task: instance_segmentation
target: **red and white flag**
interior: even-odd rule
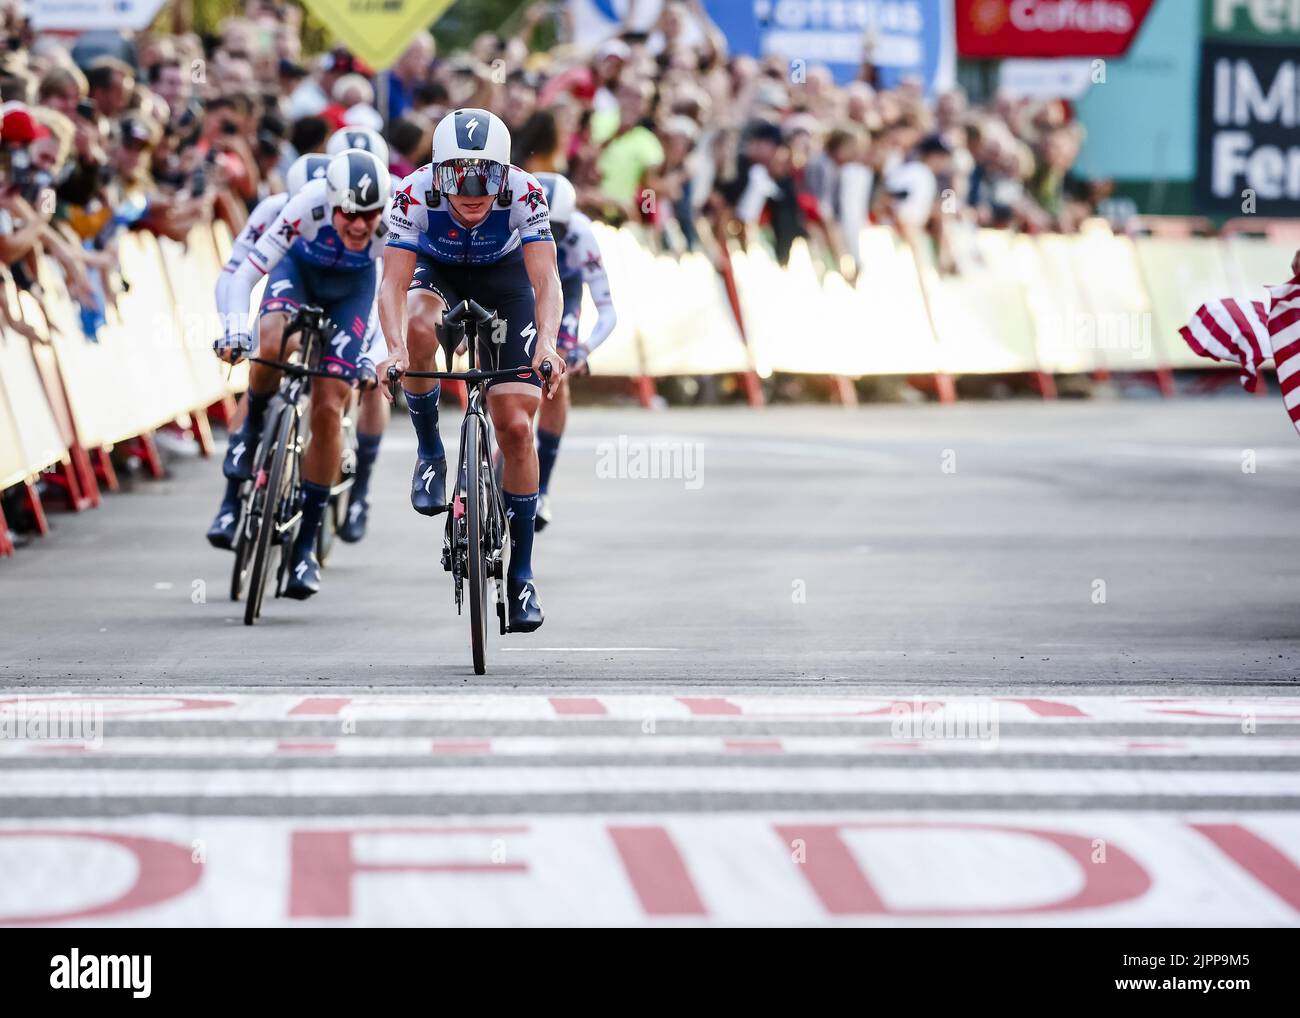
[[[1200,307],[1187,325],[1180,329],[1180,335],[1196,354],[1215,360],[1240,364],[1242,371],[1241,382],[1248,391],[1256,391],[1263,384],[1258,372],[1259,366],[1270,359],[1274,362],[1286,410],[1298,432],[1300,428],[1300,275],[1287,283],[1266,288],[1270,298],[1267,309],[1264,302],[1229,299],[1210,302]]]

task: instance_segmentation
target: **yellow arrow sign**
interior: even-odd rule
[[[454,0],[304,0],[305,5],[331,30],[344,46],[377,71],[387,69],[396,61],[418,31],[430,27],[445,11]]]

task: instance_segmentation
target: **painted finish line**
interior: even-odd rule
[[[1249,728],[1256,724],[1300,722],[1300,697],[1200,697],[1166,698],[1114,696],[1043,697],[867,697],[784,695],[581,695],[492,694],[404,695],[396,694],[306,695],[294,693],[247,693],[176,695],[116,694],[80,695],[0,691],[0,728],[34,712],[92,711],[106,719],[246,721],[332,719],[358,721],[409,720],[510,720],[605,719],[643,722],[654,720],[729,719],[761,721],[889,721],[902,715],[926,719],[935,724],[953,721],[1061,723],[1095,721],[1125,723],[1218,723]]]
[[[1033,816],[989,813],[589,816],[482,818],[440,821],[397,819],[269,820],[160,817],[101,821],[0,822],[0,868],[25,878],[0,882],[0,924],[133,925],[428,925],[728,924],[1300,925],[1300,813],[1183,815],[1046,813]]]

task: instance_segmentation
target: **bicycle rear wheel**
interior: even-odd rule
[[[469,582],[471,641],[475,674],[482,675],[486,670],[487,592],[488,586],[485,538],[487,532],[486,515],[488,508],[486,472],[491,469],[486,460],[486,438],[481,421],[474,420],[467,431],[465,447],[467,496],[466,503],[467,549],[465,564]]]
[[[282,504],[289,494],[291,483],[290,459],[297,416],[292,407],[284,407],[276,421],[268,484],[265,489],[254,549],[253,562],[244,619],[246,625],[253,625],[259,618],[268,577],[274,572],[282,551],[282,543],[279,539],[279,526]]]

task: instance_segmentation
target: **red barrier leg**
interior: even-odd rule
[[[638,377],[635,383],[635,390],[638,400],[644,409],[653,409],[656,391],[653,379],[644,375]]]
[[[858,402],[856,390],[851,380],[845,376],[833,376],[834,389],[836,400],[845,407],[856,407]]]
[[[750,371],[741,375],[748,405],[752,407],[761,407],[765,405],[765,400],[760,380],[756,372]]]
[[[1038,390],[1041,397],[1045,400],[1055,400],[1058,394],[1055,383],[1054,376],[1046,372],[1039,371],[1034,373],[1034,377],[1035,385]]]
[[[85,450],[78,442],[73,442],[69,450],[70,468],[77,478],[79,490],[91,508],[96,507],[100,504],[100,493],[93,466]]]
[[[39,492],[33,482],[29,480],[24,482],[25,494],[24,502],[33,515],[37,531],[42,536],[47,535],[49,531],[48,522],[43,507]]]
[[[87,495],[81,485],[78,471],[70,460],[65,460],[57,464],[50,470],[43,473],[42,477],[62,494],[70,511],[76,512],[95,507],[98,498],[93,499]]]
[[[13,555],[15,550],[14,546],[9,536],[9,532],[6,520],[3,513],[3,508],[0,506],[0,557],[9,557]]]
[[[133,455],[139,457],[150,477],[157,480],[164,476],[164,471],[151,433],[144,433],[131,440],[128,446],[128,455]]]
[[[95,475],[101,485],[110,492],[119,492],[120,486],[112,462],[109,450],[103,447],[99,447],[91,454]]]

